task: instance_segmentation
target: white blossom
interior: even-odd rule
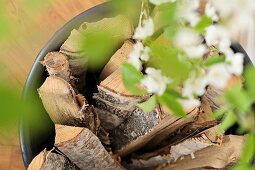
[[[231,44],[230,35],[226,28],[223,27],[218,25],[210,25],[206,30],[205,39],[208,46],[215,46],[219,48],[220,52],[224,52],[222,53],[227,54],[230,52],[231,52],[230,46]]]
[[[236,53],[232,55],[228,55],[226,58],[226,59],[229,64],[228,66],[227,64],[227,69],[233,74],[237,75],[241,75],[243,71],[243,67],[244,55],[241,53]]]
[[[184,82],[184,87],[183,85],[182,94],[183,96],[187,96],[189,97],[195,95],[193,94],[200,96],[201,96],[205,93],[206,89],[206,87],[208,84],[207,78],[206,78],[203,76],[196,76],[195,72],[194,74],[193,72],[188,79]]]
[[[142,85],[146,88],[148,93],[154,93],[161,96],[165,91],[167,87],[168,84],[171,83],[171,79],[167,77],[162,75],[160,70],[157,70],[153,68],[147,68],[145,72],[146,72],[147,75],[145,77],[141,82]]]
[[[219,19],[219,15],[218,17],[217,12],[214,6],[209,2],[206,4],[205,11],[206,15],[211,18],[212,18],[213,21],[218,21]]]
[[[209,84],[218,89],[224,89],[226,87],[228,82],[231,77],[231,73],[229,71],[226,66],[226,64],[220,63],[221,64],[216,64],[210,67],[208,71],[207,78],[209,80],[207,80]]]
[[[133,49],[129,55],[129,57],[128,61],[139,70],[143,69],[142,68],[142,62],[140,60],[144,61],[148,61],[149,59],[149,54],[151,50],[150,48],[146,46],[145,48],[144,45],[139,41],[138,41],[134,44]]]
[[[192,58],[199,57],[203,56],[204,54],[208,52],[208,51],[207,47],[203,44],[202,45],[203,40],[198,33],[191,29],[186,28],[179,31],[176,36],[175,41],[176,46],[184,50],[184,51],[188,56]]]
[[[193,27],[196,26],[201,19],[200,15],[198,11],[198,9],[200,5],[200,0],[182,0],[181,2],[180,0],[180,5],[178,6],[177,15],[180,19],[184,19],[186,22],[191,23],[189,24]]]
[[[136,57],[130,57],[128,60],[128,62],[134,66],[137,70],[142,70],[142,63],[140,59]]]
[[[177,1],[175,0],[150,0],[151,3],[155,5],[160,5],[164,3],[173,2]]]
[[[154,24],[152,18],[147,18],[149,19],[144,19],[141,26],[138,26],[135,31],[133,38],[139,40],[143,40],[152,35],[153,35],[154,31]]]
[[[206,45],[202,44],[201,44],[197,46],[195,46],[187,47],[183,49],[187,55],[191,58],[199,58],[208,52],[208,49]]]
[[[195,107],[199,107],[201,104],[200,100],[193,98],[195,97],[189,97],[191,98],[184,99],[180,99],[178,100],[184,109],[185,110],[187,111],[188,110],[194,109]]]

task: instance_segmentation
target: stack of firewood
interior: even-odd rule
[[[236,163],[241,153],[245,137],[231,135],[227,136],[220,130],[218,121],[214,119],[212,112],[222,104],[216,98],[222,93],[209,86],[205,95],[201,97],[201,107],[187,110],[187,118],[180,118],[176,116],[163,106],[159,105],[151,112],[147,114],[136,105],[149,99],[151,95],[143,96],[134,96],[125,89],[122,81],[120,68],[122,63],[126,61],[133,48],[134,42],[131,38],[133,33],[133,26],[126,17],[120,15],[113,18],[108,18],[92,23],[85,23],[78,29],[73,30],[70,36],[61,47],[59,52],[51,52],[47,54],[42,62],[49,74],[42,86],[38,90],[39,94],[45,108],[54,123],[56,128],[55,147],[51,150],[43,150],[32,162],[29,167],[30,170],[51,169],[113,170],[118,169],[202,169],[224,169]],[[120,28],[119,35],[115,35],[115,47],[124,42],[121,48],[111,57],[98,78],[98,84],[94,87],[88,87],[90,79],[86,78],[88,66],[86,59],[86,51],[82,50],[80,39],[93,32],[102,31],[116,27]],[[96,88],[91,97],[87,97],[83,92],[88,92],[83,88],[91,89]]]

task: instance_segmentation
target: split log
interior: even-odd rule
[[[132,113],[136,108],[137,104],[139,104],[149,98],[147,96],[143,97],[135,96],[128,92],[124,86],[122,81],[121,74],[120,70],[119,69],[109,76],[103,81],[102,81],[98,87],[98,93],[94,94],[93,98],[95,102],[96,110],[102,123],[102,126],[108,130],[110,130],[114,129],[124,122]]]
[[[125,41],[121,48],[114,54],[104,68],[100,75],[100,76],[99,80],[103,81],[105,79],[117,70],[120,70],[121,64],[126,61],[127,61],[130,53],[132,52],[134,43],[130,40],[126,40],[128,41]]]
[[[106,150],[97,137],[89,130],[85,128],[73,127],[68,126],[56,125],[56,131],[55,146],[63,153],[74,163],[82,170],[96,170],[100,169],[113,170],[121,170],[123,169],[119,163],[111,157],[111,156]]]
[[[96,114],[93,110],[92,106],[88,105],[84,97],[77,95],[71,85],[63,79],[55,76],[49,76],[45,81],[43,85],[38,89],[39,94],[45,108],[51,118],[55,124],[60,124],[64,125],[77,126],[85,127],[89,128],[92,132],[96,133],[100,123],[97,122],[97,118]]]
[[[184,140],[190,137],[194,136],[203,131],[217,125],[218,121],[214,118],[212,110],[208,101],[203,97],[201,99],[201,105],[199,109],[198,114],[194,121],[188,124],[186,124],[172,133],[167,137],[163,140],[159,138],[156,138],[149,143],[151,143],[150,145],[145,147],[146,150],[154,150],[160,148],[161,151],[164,147],[167,147],[174,144],[179,143]]]
[[[152,152],[141,155],[137,155],[133,156],[130,160],[128,160],[123,163],[124,165],[127,169],[145,169],[150,168],[154,169],[158,166],[165,163],[170,163],[175,162],[180,158],[181,158],[186,155],[190,155],[193,157],[196,152],[210,146],[215,145],[219,145],[221,144],[222,134],[219,130],[219,126],[216,126],[200,133],[184,141],[177,144],[171,144],[169,147],[165,148],[167,147],[162,148],[157,151]]]
[[[126,40],[132,37],[133,31],[134,30],[133,26],[129,20],[124,16],[122,15],[118,15],[118,16],[111,18],[106,18],[101,20],[97,22],[89,23],[83,23],[78,30],[74,29],[71,33],[70,37],[67,39],[61,47],[60,50],[61,53],[66,54],[69,58],[71,69],[72,70],[76,70],[77,74],[77,75],[81,74],[85,71],[84,68],[87,68],[87,61],[88,57],[86,53],[86,51],[84,51],[84,43],[83,43],[87,36],[93,33],[94,34],[98,32],[102,32],[111,33],[111,35],[114,39],[115,40],[112,45],[112,51],[114,52],[119,46],[122,43]],[[103,56],[106,57],[112,57],[110,56]]]
[[[189,156],[184,156],[183,159],[179,160],[174,163],[172,163],[158,167],[157,170],[178,170],[199,169],[225,169],[231,166],[237,162],[241,155],[243,147],[245,141],[245,137],[243,136],[238,136],[228,135],[230,136],[225,136],[223,139],[222,145],[218,146],[213,145],[211,146],[196,152],[193,158]]]
[[[28,168],[28,170],[79,170],[79,168],[74,164],[64,155],[56,151],[46,151],[46,148],[45,150],[40,153],[40,154],[36,156],[30,164]]]
[[[124,156],[137,150],[141,148],[146,145],[151,145],[153,140],[158,138],[161,139],[157,142],[160,142],[166,138],[167,136],[186,124],[194,121],[198,113],[198,109],[196,108],[187,114],[187,118],[183,119],[175,116],[167,111],[163,109],[160,106],[150,113],[146,113],[137,108],[127,120],[111,132],[109,133],[113,139],[112,144],[114,152],[122,156]],[[153,120],[151,124],[149,120]],[[117,138],[119,140],[113,140]]]

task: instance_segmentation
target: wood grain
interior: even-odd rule
[[[72,18],[82,12],[105,1],[106,0],[77,0],[73,1],[67,0],[50,0],[48,4],[33,11],[30,10],[24,6],[24,0],[4,0],[5,2],[6,15],[8,16],[8,19],[12,26],[9,35],[11,38],[1,41],[0,42],[0,82],[4,81],[15,86],[17,90],[21,92],[27,76],[34,61],[41,49],[55,32],[62,26]],[[18,138],[17,127],[15,127],[12,133],[8,134],[9,129],[0,130],[0,170],[20,170],[24,169],[21,153],[18,143]]]

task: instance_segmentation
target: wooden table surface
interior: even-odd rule
[[[4,42],[0,41],[0,51],[1,49],[0,62],[3,66],[1,72],[0,81],[6,81],[17,86],[17,90],[21,91],[27,76],[34,61],[36,56],[44,45],[55,32],[55,31],[72,18],[82,12],[92,7],[105,1],[106,0],[52,0],[44,7],[37,8],[36,11],[29,10],[22,5],[24,0],[5,0],[6,7],[10,21],[15,25],[19,34],[12,35],[11,39]],[[0,170],[20,170],[24,169],[18,139],[18,131],[16,126],[11,129],[5,129],[0,131]]]

